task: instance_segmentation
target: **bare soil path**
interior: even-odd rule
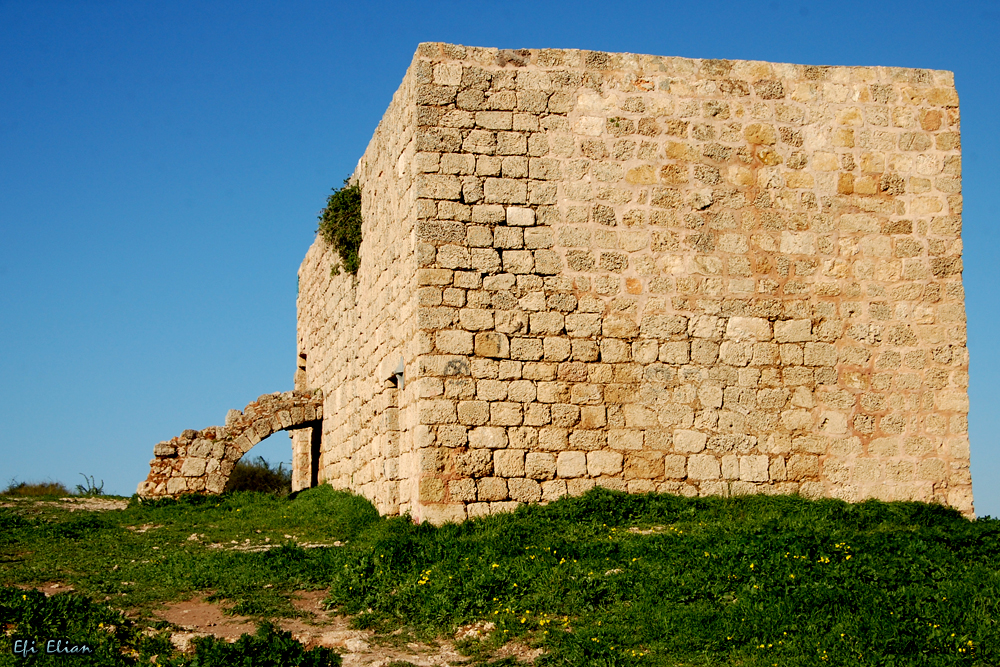
[[[434,643],[404,641],[400,634],[378,635],[374,631],[350,629],[350,617],[332,614],[323,608],[324,591],[299,591],[294,594],[293,605],[304,614],[304,618],[279,620],[277,625],[307,647],[322,646],[332,648],[342,655],[344,667],[384,667],[390,664],[408,664],[423,667],[463,664],[471,660],[456,650],[455,639],[485,639],[490,628],[483,625],[460,628],[454,639],[441,639]],[[254,620],[246,617],[227,615],[221,605],[196,598],[168,604],[154,615],[176,627],[171,640],[180,651],[191,650],[191,642],[195,637],[210,635],[232,641],[244,633],[252,633],[257,629]],[[517,643],[510,643],[498,650],[492,658],[514,657],[522,662],[531,663],[542,651]]]

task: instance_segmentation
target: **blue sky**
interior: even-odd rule
[[[260,394],[291,389],[295,360],[296,270],[315,233],[316,215],[330,190],[352,171],[420,42],[435,41],[505,48],[574,48],[704,58],[752,59],[822,65],[883,65],[953,70],[961,101],[964,166],[965,280],[969,328],[972,467],[977,514],[1000,515],[1000,409],[1000,350],[994,333],[1000,325],[998,245],[1000,62],[1000,2],[715,2],[349,2],[193,2],[0,0],[0,482],[53,479],[72,486],[91,474],[111,493],[129,495],[146,475],[153,445],[184,430],[222,423],[227,409],[241,408]],[[280,433],[254,449],[273,461],[290,460],[289,438]]]

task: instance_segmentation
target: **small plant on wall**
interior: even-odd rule
[[[343,187],[335,190],[328,198],[326,207],[319,216],[319,234],[338,251],[341,259],[340,266],[334,266],[332,273],[338,275],[341,268],[351,274],[356,274],[360,264],[359,249],[362,240],[361,189],[357,184],[349,185],[345,178]]]

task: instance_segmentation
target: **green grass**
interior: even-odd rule
[[[325,647],[307,650],[289,634],[263,622],[254,635],[245,634],[233,644],[210,637],[195,638],[193,655],[175,654],[166,632],[143,632],[141,627],[116,610],[93,602],[83,595],[68,593],[47,597],[38,591],[1,588],[0,593],[0,625],[7,630],[0,639],[0,665],[64,665],[68,659],[75,665],[102,667],[129,667],[152,664],[162,667],[230,667],[234,665],[253,667],[335,667],[341,664],[339,656]]]
[[[105,605],[147,613],[158,604],[206,593],[243,614],[269,619],[296,614],[288,599],[294,589],[328,589],[328,604],[353,617],[355,625],[387,633],[403,628],[419,637],[448,636],[459,626],[486,619],[496,626],[485,643],[464,642],[463,647],[478,659],[489,660],[497,646],[514,639],[545,649],[540,665],[971,665],[1000,665],[1000,520],[969,521],[947,508],[913,503],[810,501],[794,497],[685,498],[663,495],[631,496],[598,489],[584,496],[442,528],[379,517],[367,501],[323,487],[288,498],[249,493],[130,504],[127,510],[54,516],[30,514],[26,506],[0,511],[0,585],[59,581]],[[301,548],[296,543],[335,543],[340,547]],[[259,552],[231,550],[276,544],[277,548]]]
[[[0,511],[0,575],[4,584],[36,584],[52,581],[68,584],[100,601],[108,601],[120,608],[133,608],[147,611],[165,601],[184,599],[208,591],[211,599],[231,602],[236,613],[265,615],[294,614],[287,597],[294,589],[322,587],[327,565],[311,566],[335,555],[324,556],[325,549],[302,549],[294,543],[329,543],[350,538],[378,519],[377,511],[363,499],[322,489],[300,495],[295,502],[264,494],[238,493],[219,497],[188,495],[177,501],[168,499],[141,503],[133,501],[127,510],[96,513],[77,512],[54,519],[32,519],[12,510]],[[266,552],[242,551],[242,549],[277,546]]]
[[[76,664],[115,667],[135,664],[134,656],[148,657],[169,651],[170,643],[165,636],[148,637],[120,613],[104,605],[96,604],[86,597],[78,594],[63,594],[47,598],[42,592],[4,588],[0,590],[0,623],[7,631],[0,638],[0,665],[31,664],[43,665],[64,664],[59,661],[71,660]],[[78,645],[85,645],[90,649],[85,653],[71,657],[46,654],[46,644],[51,640],[67,639]],[[26,647],[17,644],[18,640],[29,643]]]

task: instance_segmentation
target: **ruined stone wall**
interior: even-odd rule
[[[413,115],[389,111],[378,132],[406,117],[395,133],[415,132],[413,158],[398,150],[383,158],[409,186],[412,164],[416,301],[413,437],[416,458],[405,474],[420,495],[401,505],[420,519],[461,519],[582,492],[596,484],[636,492],[657,490],[684,494],[789,493],[831,497],[934,500],[972,513],[967,426],[967,357],[961,276],[959,111],[951,73],[893,68],[814,67],[739,61],[714,61],[563,50],[503,51],[423,43],[403,84]],[[326,413],[346,422],[368,400],[328,405]],[[323,448],[344,448],[346,431],[325,427]],[[311,291],[314,309],[345,302],[334,294]],[[341,341],[327,330],[319,344],[344,358]],[[341,475],[330,477],[348,488],[365,488]],[[360,328],[374,321],[358,310]],[[317,262],[315,246],[303,267]]]
[[[356,277],[345,273],[331,276],[331,267],[339,262],[336,252],[318,238],[308,252],[299,272],[298,323],[298,346],[302,373],[297,374],[297,385],[324,389],[326,402],[318,480],[365,495],[384,513],[395,514],[406,507],[411,489],[401,482],[400,466],[412,459],[415,394],[406,384],[400,392],[389,380],[401,358],[411,367],[416,356],[414,281],[416,266],[412,235],[414,223],[411,160],[414,129],[412,93],[406,79],[397,93],[351,179],[363,188],[363,240],[360,251],[361,263]],[[309,464],[309,435],[295,436],[296,487],[306,486],[305,470]]]
[[[154,448],[154,458],[150,462],[150,471],[146,479],[138,485],[137,494],[143,497],[175,497],[191,492],[217,494],[223,491],[236,464],[249,450],[264,439],[279,431],[293,431],[309,428],[322,421],[322,394],[319,390],[286,392],[262,395],[241,410],[230,410],[226,417],[225,426],[213,426],[197,431],[189,428],[170,440],[158,443]]]

